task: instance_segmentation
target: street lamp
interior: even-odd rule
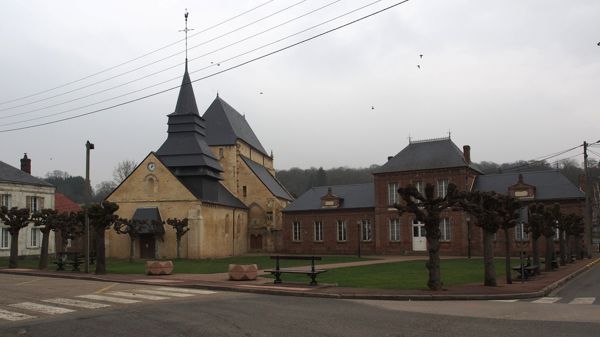
[[[86,195],[86,206],[88,206],[90,201],[91,195],[91,188],[89,175],[90,163],[90,150],[94,150],[94,145],[88,140],[85,145],[86,147],[86,168],[85,187],[87,192]],[[85,209],[85,234],[86,238],[85,245],[85,273],[89,273],[90,258],[90,236],[89,219],[87,207]]]

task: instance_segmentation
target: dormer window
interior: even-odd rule
[[[524,179],[522,174],[519,174],[517,183],[513,185],[508,187],[508,195],[512,196],[519,199],[531,199],[535,198],[536,191],[536,187],[532,185],[525,183]]]
[[[330,188],[329,186],[327,194],[325,196],[321,197],[321,207],[324,208],[338,208],[340,207],[342,202],[343,202],[343,198],[341,198],[333,194],[331,186]]]

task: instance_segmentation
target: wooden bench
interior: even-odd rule
[[[525,279],[525,280],[537,274],[539,270],[539,266],[537,265],[527,265],[523,266],[519,265],[520,266],[516,266],[512,267],[513,270],[518,272],[519,274],[519,278],[521,279]]]
[[[80,252],[56,252],[56,261],[52,263],[57,265],[57,271],[65,271],[64,266],[69,264],[72,268],[72,271],[80,271],[79,267],[83,262],[83,257]]]
[[[282,256],[278,255],[276,256],[270,256],[270,258],[276,260],[276,264],[275,269],[265,270],[265,272],[268,272],[275,276],[274,284],[278,284],[282,283],[281,275],[285,273],[292,274],[304,274],[310,277],[311,279],[310,285],[313,286],[317,285],[316,277],[321,273],[327,272],[327,270],[315,268],[315,260],[322,260],[322,258],[317,256],[296,256],[292,255],[288,256]],[[294,269],[280,269],[280,260],[311,260],[311,266],[310,270]]]

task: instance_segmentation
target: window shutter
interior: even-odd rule
[[[37,197],[38,205],[37,205],[38,207],[38,211],[44,209],[44,201],[45,201],[43,197]]]
[[[30,210],[30,211],[32,210],[31,205],[32,205],[32,201],[31,196],[27,196],[26,199],[26,208]]]

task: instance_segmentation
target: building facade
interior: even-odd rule
[[[398,188],[411,184],[423,193],[426,184],[433,184],[435,196],[445,197],[450,183],[456,185],[459,191],[492,191],[521,198],[525,205],[530,202],[559,203],[563,212],[583,214],[583,193],[559,172],[552,170],[548,171],[484,175],[477,165],[471,161],[470,146],[464,146],[462,151],[448,138],[421,141],[413,141],[374,172],[374,182],[370,184],[316,187],[306,192],[284,209],[284,251],[292,253],[308,253],[355,254],[359,251],[368,254],[425,254],[427,249],[424,224],[415,221],[415,216],[409,213],[400,214],[393,205],[400,202]],[[440,249],[440,254],[462,256],[471,255],[482,255],[482,232],[467,212],[448,210],[442,213]],[[530,248],[528,239],[521,226],[510,230],[513,253]],[[504,252],[504,234],[500,230],[496,236],[494,244],[496,255]]]
[[[21,170],[0,161],[0,206],[4,206],[8,208],[28,208],[32,213],[44,209],[54,209],[55,200],[54,196],[55,190],[54,186],[46,182],[31,175],[31,160],[25,154],[21,161]],[[18,256],[40,255],[41,249],[42,234],[39,228],[35,228],[32,223],[19,231]],[[10,247],[11,241],[10,234],[7,227],[0,222],[0,256],[10,256]],[[50,231],[49,246],[48,252],[52,254],[55,250],[54,239],[54,233]]]

